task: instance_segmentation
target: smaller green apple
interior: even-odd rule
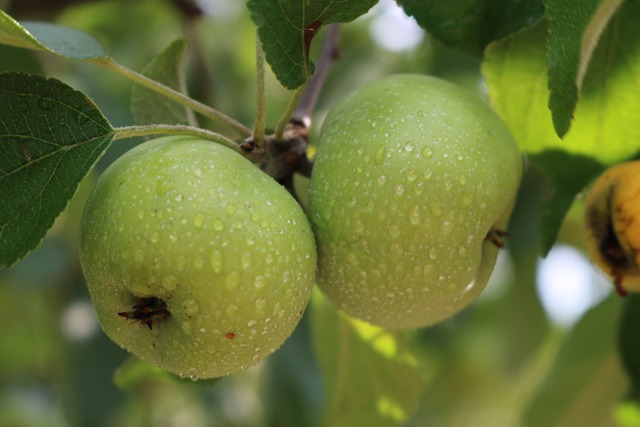
[[[277,349],[295,328],[309,299],[316,268],[315,242],[308,222],[300,207],[284,188],[236,152],[212,142],[190,137],[166,137],[144,143],[118,158],[102,175],[84,210],[81,226],[81,262],[92,301],[103,329],[110,338],[142,359],[171,372],[194,379],[227,375],[253,365]]]

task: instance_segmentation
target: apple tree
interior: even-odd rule
[[[353,0],[142,0],[138,1],[0,0],[0,320],[0,425],[253,426],[640,426],[640,363],[638,290],[640,233],[635,225],[640,217],[638,157],[640,136],[634,123],[639,107],[638,1]]]

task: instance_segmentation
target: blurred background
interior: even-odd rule
[[[614,347],[621,303],[607,280],[595,270],[583,252],[580,199],[567,217],[557,244],[545,259],[538,258],[537,204],[547,188],[535,170],[528,169],[510,228],[512,237],[503,251],[491,282],[478,301],[452,320],[405,335],[419,363],[421,385],[415,412],[382,421],[379,425],[436,426],[578,426],[639,425],[636,406],[621,403],[628,386]],[[313,324],[309,311],[290,340],[270,358],[246,372],[215,381],[190,382],[160,371],[130,357],[102,333],[94,315],[78,263],[77,244],[79,220],[85,200],[100,170],[140,140],[122,140],[115,142],[37,250],[11,268],[0,271],[0,427],[132,426],[330,426],[323,413],[332,396],[327,395],[314,345],[331,345],[333,337],[313,338]],[[100,41],[115,60],[138,71],[175,39],[183,36],[190,44],[187,72],[190,95],[251,126],[255,115],[255,29],[242,0],[132,0],[90,1],[68,0],[0,0],[0,8],[20,21],[33,20],[53,22],[87,31]],[[316,110],[312,130],[312,144],[327,110],[347,91],[371,79],[391,73],[410,72],[440,76],[484,95],[479,59],[450,50],[428,36],[390,0],[382,0],[370,13],[343,27],[340,59],[334,64]],[[0,46],[0,71],[21,71],[54,77],[89,95],[115,127],[134,123],[129,107],[131,83],[119,76],[87,63],[69,61],[40,53]],[[274,127],[291,95],[268,73],[267,124]]]

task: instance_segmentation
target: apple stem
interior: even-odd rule
[[[93,63],[104,67],[121,75],[138,84],[156,92],[207,117],[232,130],[239,135],[245,137],[251,136],[252,131],[232,118],[188,96],[146,76],[130,69],[116,62],[110,58],[97,58],[92,60]]]
[[[253,140],[258,148],[264,148],[265,142],[266,104],[265,70],[265,60],[263,48],[259,36],[256,36],[256,119],[253,130]]]
[[[147,136],[164,134],[181,135],[186,135],[200,137],[223,145],[239,153],[244,154],[238,145],[232,140],[220,134],[204,129],[196,127],[184,125],[176,125],[155,124],[151,125],[129,126],[114,128],[115,135],[114,140],[122,139],[141,136]]]
[[[338,41],[340,33],[340,26],[337,24],[332,24],[327,27],[325,36],[319,54],[314,75],[307,83],[299,87],[294,93],[285,112],[282,116],[276,129],[275,135],[277,141],[281,141],[287,125],[290,121],[301,123],[308,128],[311,126],[311,115],[315,108],[317,101],[326,81],[331,64],[338,56]]]

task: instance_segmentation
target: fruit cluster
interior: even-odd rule
[[[308,302],[314,281],[338,308],[348,314],[388,328],[414,328],[430,325],[458,312],[479,294],[491,274],[498,249],[494,242],[506,225],[522,172],[522,158],[506,126],[484,102],[449,83],[423,76],[396,75],[363,85],[337,104],[325,121],[311,178],[309,216],[283,187],[241,155],[221,145],[190,137],[166,137],[147,142],[124,154],[103,173],[84,211],[81,238],[81,262],[98,316],[107,335],[134,354],[164,369],[196,379],[228,375],[258,362],[279,347],[295,328]]]

